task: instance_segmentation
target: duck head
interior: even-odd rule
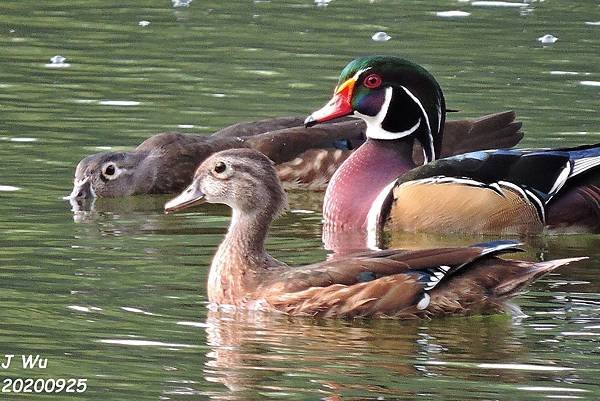
[[[148,172],[138,168],[145,155],[131,152],[109,152],[91,155],[81,160],[78,164],[75,173],[73,191],[64,199],[73,200],[83,200],[98,197],[114,197],[127,196],[143,192],[141,187],[149,186],[152,181],[147,179]]]
[[[179,195],[165,204],[165,212],[170,213],[185,209],[205,202],[226,204],[233,209],[235,213],[240,212],[246,215],[263,214],[273,217],[282,213],[287,205],[287,199],[271,160],[261,153],[250,149],[233,149],[219,152],[209,157],[196,169],[192,183]]]
[[[434,160],[439,154],[442,138],[446,110],[442,90],[433,76],[421,66],[398,57],[390,56],[368,56],[351,61],[342,71],[332,99],[323,107],[310,115],[305,121],[305,126],[310,126],[344,116],[353,116],[363,119],[367,125],[366,136],[371,139],[384,140],[417,140],[422,146],[426,162]]]

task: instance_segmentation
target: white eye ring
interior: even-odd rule
[[[102,178],[103,178],[107,180],[113,180],[117,178],[122,172],[123,170],[117,167],[115,163],[111,162],[108,162],[102,166],[101,171]]]

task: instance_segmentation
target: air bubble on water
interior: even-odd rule
[[[51,57],[48,64],[45,64],[45,67],[50,68],[65,68],[70,66],[70,64],[69,63],[65,63],[66,59],[64,56],[60,55],[56,55],[52,57]]]
[[[189,7],[192,1],[193,0],[172,0],[172,5],[174,8],[178,8]]]
[[[534,8],[532,7],[527,7],[525,8],[521,8],[519,12],[520,16],[521,16],[525,17],[530,15],[533,14]]]
[[[537,40],[543,44],[552,44],[559,40],[558,39],[558,38],[550,34],[546,34],[538,38]]]
[[[435,12],[436,16],[443,18],[444,18],[466,17],[471,15],[471,13],[462,11],[453,10],[451,11],[445,11]]]
[[[387,32],[379,31],[381,32],[377,32],[372,36],[372,40],[378,42],[383,42],[387,41],[391,39],[391,36],[386,33]]]
[[[315,0],[314,2],[317,7],[327,7],[332,0]]]
[[[509,2],[505,1],[474,1],[470,3],[472,6],[489,7],[517,7],[515,8],[524,7],[528,7],[528,4],[526,3]]]
[[[65,62],[66,60],[66,58],[60,55],[57,55],[50,58],[50,62],[53,64],[61,64]]]
[[[102,100],[98,102],[99,105],[110,106],[126,106],[124,107],[131,106],[136,106],[140,105],[140,101],[119,100]]]

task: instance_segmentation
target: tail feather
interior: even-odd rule
[[[523,137],[523,132],[521,131],[522,123],[516,120],[516,114],[512,111],[507,111],[484,116],[475,120],[448,121],[445,126],[441,153],[441,157],[446,157],[478,150],[505,148],[515,146]]]
[[[487,115],[481,117],[473,120],[473,126],[472,133],[479,134],[483,132],[488,132],[497,130],[498,128],[506,126],[514,122],[516,118],[516,113],[513,111],[506,111],[504,112],[500,112]]]
[[[514,146],[520,142],[524,135],[521,130],[522,124],[521,122],[513,122],[503,127],[492,131],[482,131],[478,133],[472,133],[472,140],[467,143],[461,145],[464,150],[459,153],[466,153],[471,151],[491,149],[509,148]]]
[[[524,287],[546,274],[560,267],[570,263],[588,259],[588,257],[576,257],[574,258],[569,258],[553,260],[535,263],[528,268],[524,270],[522,274],[515,275],[508,280],[502,282],[493,289],[494,296],[499,299],[506,299],[514,296]]]

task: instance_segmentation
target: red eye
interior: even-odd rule
[[[382,80],[380,76],[376,74],[370,74],[364,79],[363,83],[365,87],[372,89],[378,88],[381,84]]]

